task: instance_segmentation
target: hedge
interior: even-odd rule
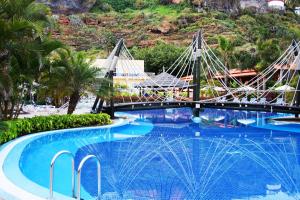
[[[30,118],[20,119],[8,121],[1,122],[0,127],[0,144],[2,144],[18,137],[33,133],[62,129],[82,127],[102,125],[111,124],[112,122],[109,115],[101,113],[103,114],[95,114],[73,115],[60,115],[42,116]]]

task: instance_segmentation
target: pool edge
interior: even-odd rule
[[[3,168],[4,166],[5,161],[10,152],[12,151],[14,147],[23,142],[32,138],[46,135],[51,134],[64,132],[72,130],[78,131],[82,130],[97,129],[102,129],[116,127],[124,125],[128,123],[128,121],[124,119],[118,119],[113,122],[113,124],[96,127],[86,127],[67,129],[58,130],[42,132],[28,135],[24,136],[21,137],[4,144],[5,145],[0,146],[0,195],[4,195],[5,196],[0,196],[0,198],[4,198],[4,200],[14,200],[18,199],[22,200],[26,199],[31,200],[43,200],[48,199],[29,192],[13,183],[6,175]],[[59,193],[55,193],[55,195],[59,196],[60,200],[68,200],[75,199],[70,197],[63,195]],[[32,181],[30,180],[28,179],[28,181]],[[20,158],[15,158],[18,159]]]

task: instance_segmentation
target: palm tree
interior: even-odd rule
[[[51,80],[52,84],[48,83],[48,84],[53,86],[52,90],[54,89],[57,95],[60,91],[60,97],[67,95],[69,98],[68,114],[72,114],[74,111],[82,95],[88,90],[95,92],[95,86],[98,73],[101,70],[98,68],[92,67],[91,62],[86,59],[82,53],[69,52],[65,51],[60,51],[60,58],[52,63],[52,70]]]
[[[298,0],[286,0],[285,3],[286,7],[292,10],[293,12],[295,7],[300,5],[300,1]]]
[[[67,69],[70,79],[70,84],[71,92],[69,105],[68,110],[68,114],[72,114],[74,111],[79,101],[81,96],[85,90],[92,89],[93,89],[92,85],[95,84],[98,73],[100,69],[91,66],[91,62],[87,62],[85,57],[81,53],[77,53],[73,56],[71,56],[71,62],[68,68]]]
[[[32,57],[36,59],[40,53],[38,50],[28,47],[34,47],[33,44],[38,44],[38,39],[44,39],[46,27],[51,27],[50,19],[49,21],[48,16],[50,12],[49,8],[42,4],[35,3],[34,0],[0,0],[0,75],[0,119],[8,119],[13,117],[15,109],[20,103],[22,95],[24,91],[24,86],[28,79],[27,75],[30,74],[22,68],[29,65],[29,61],[28,63],[29,57],[27,55],[35,53],[36,56]]]
[[[223,59],[226,70],[227,72],[230,68],[229,65],[230,61],[230,57],[233,55],[234,47],[231,41],[222,36],[221,35],[218,39],[218,43],[219,45],[218,50],[220,51],[222,59]],[[225,83],[227,87],[228,85],[228,73],[224,73],[225,77]]]

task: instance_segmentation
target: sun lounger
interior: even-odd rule
[[[250,101],[250,103],[254,104],[257,103],[257,99],[255,98],[251,98]]]
[[[235,97],[233,100],[233,103],[240,103],[240,100],[239,99]]]
[[[277,98],[276,102],[273,104],[278,105],[286,105],[286,103],[283,98]]]
[[[267,103],[266,98],[260,98],[259,102],[257,103],[262,104],[267,104],[268,102]]]
[[[249,103],[247,97],[243,97],[241,101],[241,103]]]
[[[222,102],[226,102],[226,97],[219,97],[218,99],[217,97],[217,102],[224,103]]]

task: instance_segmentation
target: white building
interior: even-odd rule
[[[285,10],[285,4],[284,0],[268,0],[268,8],[270,9],[281,10]]]
[[[125,85],[129,88],[131,88],[135,85],[139,84],[139,83],[149,79],[149,76],[145,73],[144,68],[144,60],[131,60],[119,59],[116,66],[116,71],[114,77],[114,84],[121,85]],[[96,59],[92,66],[94,66],[102,69],[101,77],[102,76],[103,77],[108,70],[108,68],[109,64],[107,59]]]
[[[295,11],[294,9],[295,14],[300,15],[300,7],[295,7]]]

